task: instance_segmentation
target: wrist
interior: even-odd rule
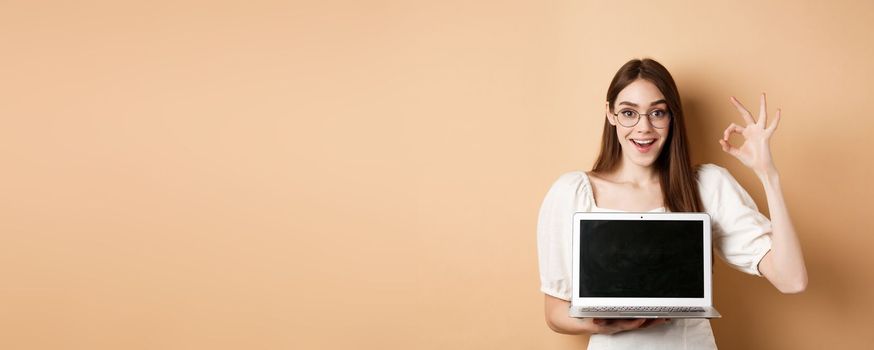
[[[771,167],[765,170],[759,170],[755,172],[757,176],[763,184],[776,183],[779,181],[779,174],[776,168]]]
[[[581,320],[581,328],[584,334],[598,334],[601,330],[601,326],[595,323],[593,318],[586,318]]]

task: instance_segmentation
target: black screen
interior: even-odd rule
[[[580,297],[631,297],[700,298],[704,296],[703,248],[703,223],[699,221],[653,221],[587,220],[580,222]]]

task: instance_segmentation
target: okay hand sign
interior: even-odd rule
[[[781,116],[781,110],[777,109],[775,120],[766,128],[767,116],[766,95],[762,93],[760,100],[759,120],[755,120],[749,111],[735,98],[731,96],[731,101],[737,109],[747,125],[741,126],[733,123],[725,129],[723,137],[719,142],[725,152],[730,154],[738,159],[745,165],[761,176],[771,173],[776,171],[772,158],[769,145],[769,141],[779,123]],[[744,141],[740,147],[735,147],[727,141],[732,133],[743,135]]]

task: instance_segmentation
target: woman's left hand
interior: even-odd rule
[[[773,162],[769,145],[769,140],[778,126],[781,115],[781,109],[777,110],[775,118],[771,125],[766,127],[767,117],[766,96],[762,93],[760,101],[760,108],[758,121],[754,119],[749,111],[735,98],[731,96],[731,101],[744,119],[746,126],[741,126],[733,123],[725,129],[723,137],[719,142],[723,150],[740,160],[743,164],[749,167],[760,176],[766,176],[777,172]],[[736,133],[744,136],[744,143],[739,147],[735,147],[728,142],[731,133]]]

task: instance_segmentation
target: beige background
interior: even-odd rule
[[[726,166],[765,209],[764,193],[751,172],[722,153],[716,141],[725,125],[740,120],[727,100],[733,94],[752,107],[759,91],[768,91],[772,109],[783,107],[785,116],[773,144],[787,199],[805,249],[811,286],[803,295],[783,296],[762,280],[717,265],[715,301],[725,317],[712,323],[722,349],[786,349],[861,348],[874,342],[870,312],[874,307],[871,211],[874,51],[874,5],[869,1],[822,4],[792,2],[724,1],[705,6],[693,1],[558,1],[312,1],[308,3],[183,1],[0,2],[0,349],[579,349],[586,338],[553,334],[544,323],[535,246],[536,213],[550,184],[565,171],[589,169],[598,149],[604,93],[615,70],[630,57],[654,57],[666,65],[676,78],[688,112],[694,160]]]

